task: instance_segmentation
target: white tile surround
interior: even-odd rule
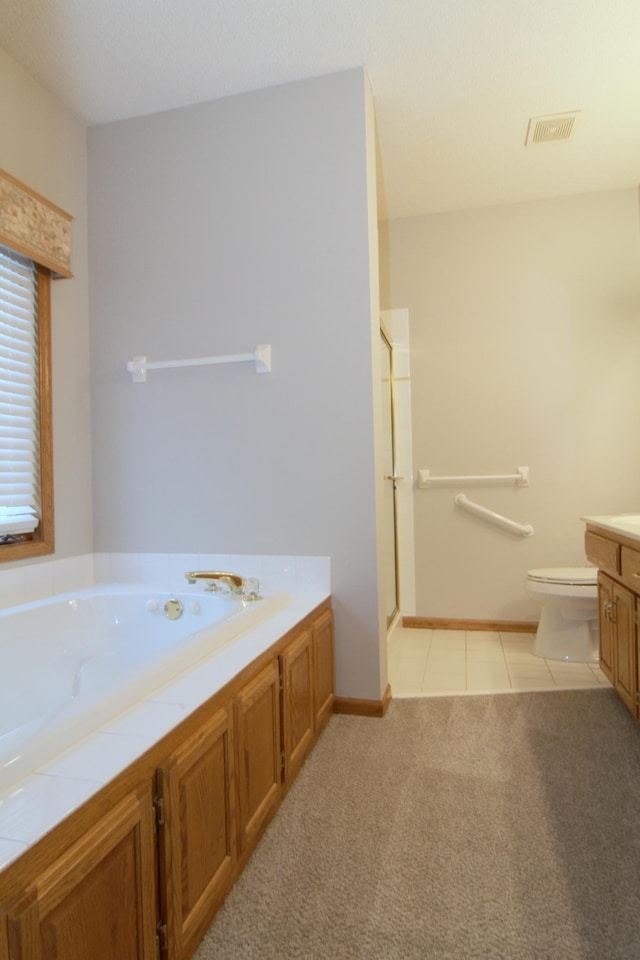
[[[204,660],[174,678],[47,763],[0,796],[0,869],[4,868],[123,769],[231,679],[243,667],[280,638],[330,594],[330,558],[261,556],[150,554],[98,554],[28,565],[0,571],[0,599],[3,608],[102,582],[142,582],[169,589],[185,589],[184,572],[189,569],[226,569],[259,579],[268,590],[287,590],[293,597],[291,605],[253,628],[241,644],[232,643],[215,654],[215,672],[212,676],[211,660]]]
[[[330,559],[325,557],[252,556],[212,554],[167,554],[97,553],[54,560],[29,562],[9,569],[0,568],[0,609],[42,599],[96,583],[148,583],[164,589],[185,588],[184,573],[188,570],[228,570],[246,577],[255,577],[271,590],[288,590],[295,593],[330,582]]]

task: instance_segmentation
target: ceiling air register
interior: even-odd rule
[[[569,140],[575,131],[580,111],[569,112],[551,115],[530,118],[525,142],[525,146],[539,145],[545,143]]]

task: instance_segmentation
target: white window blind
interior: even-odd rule
[[[0,538],[34,532],[41,518],[40,490],[38,388],[37,289],[37,273],[32,261],[0,245]]]

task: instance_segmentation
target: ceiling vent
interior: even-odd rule
[[[526,136],[525,145],[529,146],[551,142],[564,141],[569,140],[575,130],[580,111],[573,111],[554,115],[535,117],[530,119]]]

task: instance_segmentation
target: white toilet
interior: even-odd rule
[[[599,648],[597,572],[596,567],[567,567],[562,568],[537,569],[528,571],[525,586],[527,594],[542,605],[542,611],[533,648],[533,654],[546,659],[580,662],[599,662]]]

